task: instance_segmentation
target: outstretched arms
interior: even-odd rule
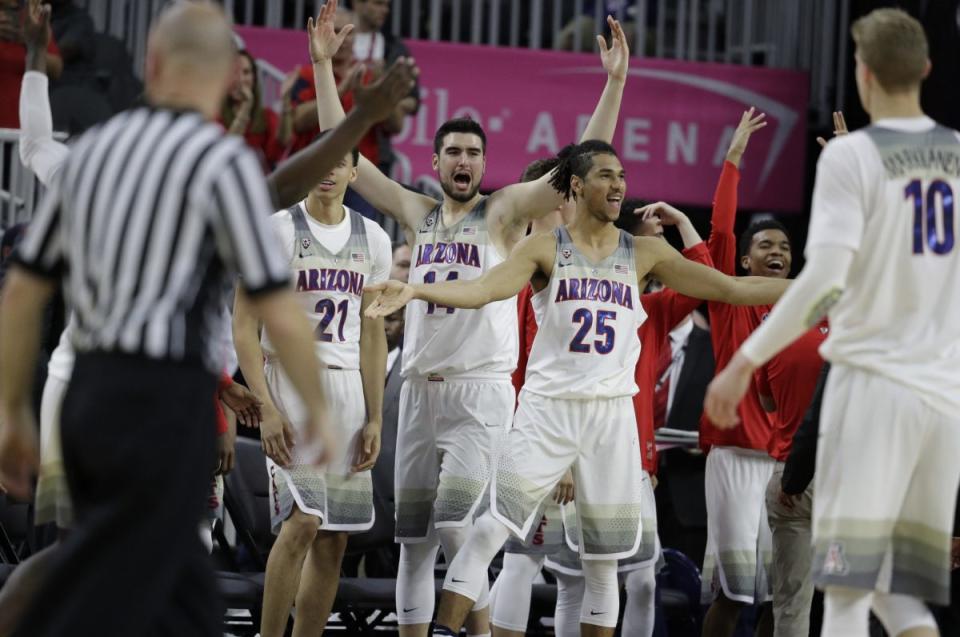
[[[490,303],[516,296],[538,270],[546,274],[544,265],[552,263],[555,252],[555,240],[552,233],[543,233],[525,238],[511,254],[509,258],[480,277],[469,281],[451,281],[428,284],[408,284],[395,281],[388,281],[364,289],[381,293],[368,308],[366,312],[367,316],[385,316],[401,308],[414,299],[447,306],[469,309],[475,309]]]
[[[650,272],[666,286],[682,294],[704,300],[717,301],[737,305],[758,305],[775,303],[787,288],[790,281],[765,277],[731,277],[713,269],[686,259],[664,241],[651,237],[636,237],[638,272]]]
[[[413,84],[417,71],[410,60],[399,59],[382,78],[373,84],[356,90],[355,95],[356,106],[346,118],[339,122],[331,132],[294,155],[267,177],[275,209],[289,207],[299,201],[334,168],[337,163],[356,146],[372,125],[388,116],[393,106],[406,96]]]
[[[345,37],[353,29],[353,25],[346,25],[338,32],[333,24],[338,4],[337,0],[329,0],[322,9],[316,20],[310,18],[307,25],[311,61],[313,65],[317,115],[322,131],[337,126],[345,118],[333,72],[332,58],[342,44]],[[393,217],[406,228],[411,230],[419,226],[420,222],[436,203],[433,199],[406,189],[386,176],[372,163],[361,156],[356,180],[352,185],[359,194],[378,210]],[[391,113],[395,104],[407,96],[412,85],[412,81],[405,93],[391,104]],[[363,91],[362,87],[356,87],[355,96]],[[405,60],[401,57],[397,63]]]

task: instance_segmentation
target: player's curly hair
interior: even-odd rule
[[[556,191],[563,195],[565,199],[576,198],[571,186],[571,180],[574,175],[584,180],[592,165],[594,156],[598,154],[608,154],[617,157],[617,151],[609,144],[599,140],[588,140],[578,144],[570,144],[561,149],[557,155],[558,162],[553,176],[550,183]]]

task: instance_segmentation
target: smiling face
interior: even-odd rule
[[[781,229],[763,229],[753,235],[748,252],[741,257],[741,265],[750,275],[778,278],[787,278],[790,272],[792,261],[791,241]]]
[[[444,193],[453,200],[460,202],[467,202],[474,198],[479,190],[481,181],[485,171],[485,158],[482,140],[479,135],[471,133],[461,133],[456,132],[445,135],[439,153],[433,156],[433,166],[437,174]]]
[[[325,203],[333,201],[342,201],[347,187],[357,178],[357,170],[353,162],[352,153],[344,156],[332,171],[313,189],[312,194]]]
[[[256,70],[251,59],[248,55],[242,53],[237,56],[237,66],[235,79],[231,87],[230,96],[234,101],[241,101],[245,90],[253,92],[255,84],[255,76]]]
[[[621,205],[626,189],[625,174],[620,160],[614,155],[607,153],[596,153],[591,156],[591,166],[584,178],[573,175],[572,180],[573,190],[579,206],[583,207],[588,214],[602,221],[613,222],[619,217]]]

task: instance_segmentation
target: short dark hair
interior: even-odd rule
[[[351,154],[354,167],[358,166],[360,154],[359,148],[355,146],[351,150]],[[333,129],[328,129],[321,132],[316,138],[317,140],[322,138],[329,134]]]
[[[775,219],[764,219],[751,223],[741,234],[739,240],[739,256],[746,255],[749,251],[755,235],[760,232],[766,230],[778,230],[784,233],[788,240],[791,240],[788,230],[783,224]]]
[[[634,209],[642,207],[644,204],[640,199],[634,198],[627,198],[622,201],[620,210],[620,214],[614,223],[615,226],[633,235],[635,230],[641,222],[641,216],[632,214]]]
[[[884,90],[891,92],[901,92],[912,89],[921,83],[926,72],[929,52],[929,47],[924,29],[920,22],[901,9],[880,8],[858,19],[850,29],[856,48],[856,52],[880,83]]]
[[[468,117],[449,119],[437,129],[434,139],[434,153],[439,155],[443,145],[443,141],[446,136],[451,133],[463,133],[474,134],[480,137],[482,144],[482,149],[485,154],[487,141],[485,133],[481,125],[476,121]]]
[[[585,178],[593,164],[593,156],[599,154],[608,154],[618,158],[616,150],[608,143],[598,140],[588,140],[578,144],[571,144],[561,149],[557,156],[559,160],[556,170],[551,180],[551,185],[568,200],[572,195],[571,180],[572,176],[577,176],[581,179]]]
[[[524,183],[536,180],[549,173],[558,165],[559,161],[558,157],[549,157],[551,158],[538,159],[533,161],[526,166],[520,178],[520,182]]]

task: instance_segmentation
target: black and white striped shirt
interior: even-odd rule
[[[240,137],[225,136],[221,128],[194,112],[141,108],[120,114],[79,138],[47,197],[41,203],[14,258],[22,266],[40,275],[65,278],[65,291],[76,316],[75,345],[78,351],[122,352],[160,359],[204,362],[211,371],[220,372],[223,357],[211,335],[222,327],[223,292],[233,273],[239,273],[246,291],[252,296],[288,285],[291,277],[266,220],[273,209],[258,160]]]

